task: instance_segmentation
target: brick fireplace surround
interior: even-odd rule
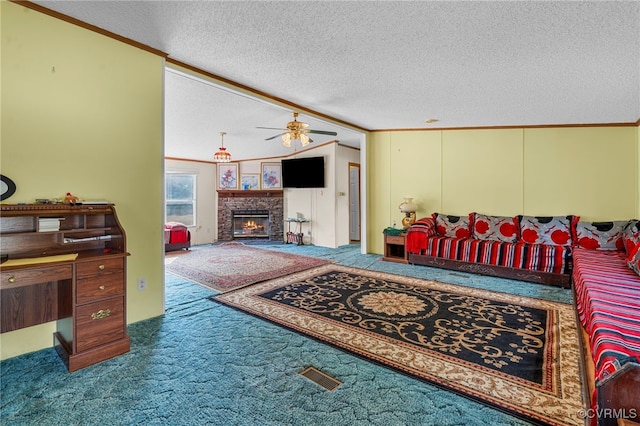
[[[218,190],[218,241],[233,241],[233,226],[232,221],[233,211],[244,210],[264,210],[269,211],[269,240],[278,241],[283,241],[284,237],[283,190]]]

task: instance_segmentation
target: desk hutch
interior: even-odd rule
[[[130,340],[126,330],[126,261],[127,257],[125,235],[112,204],[54,205],[0,205],[0,249],[3,259],[0,269],[0,332],[4,333],[48,322],[55,321],[54,347],[71,372],[130,351]]]

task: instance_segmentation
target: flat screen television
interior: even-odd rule
[[[286,159],[281,161],[282,167],[282,180],[283,188],[323,188],[325,185],[325,176],[324,157],[305,157],[307,158]]]

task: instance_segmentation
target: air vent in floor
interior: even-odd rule
[[[469,276],[461,274],[455,273],[448,273],[448,275],[460,277],[467,278],[469,278]]]
[[[332,377],[318,370],[314,367],[308,367],[299,373],[299,374],[318,385],[324,388],[329,391],[333,391],[343,384],[343,383]]]

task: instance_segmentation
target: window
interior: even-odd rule
[[[196,212],[196,173],[167,173],[165,178],[166,192],[166,209],[165,213],[167,222],[178,222],[188,226],[195,226],[196,222],[195,212]]]

